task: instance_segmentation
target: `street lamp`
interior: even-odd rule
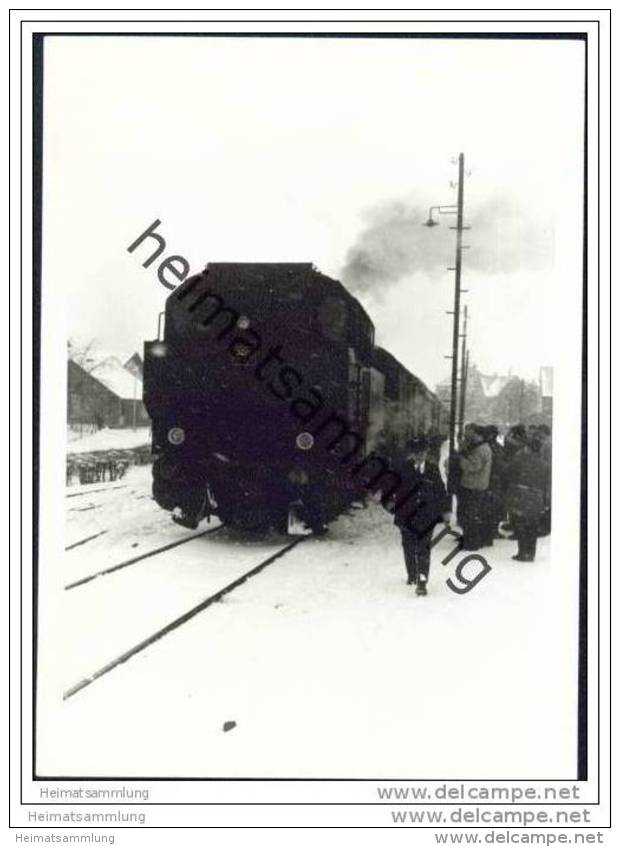
[[[432,227],[439,225],[438,221],[434,220],[433,216],[433,212],[437,212],[439,214],[457,214],[457,205],[439,205],[429,207],[428,218],[423,226]]]
[[[462,251],[465,247],[462,243],[462,234],[464,230],[470,228],[463,225],[464,188],[464,154],[460,153],[458,159],[458,180],[457,203],[453,205],[444,205],[430,206],[428,214],[428,218],[424,225],[428,227],[437,226],[439,222],[434,219],[433,213],[456,215],[456,227],[450,227],[456,231],[455,267],[449,269],[455,271],[454,295],[453,322],[452,355],[446,357],[452,359],[450,411],[449,438],[449,485],[453,465],[456,437],[458,366],[458,348],[460,324],[460,312],[461,280]]]

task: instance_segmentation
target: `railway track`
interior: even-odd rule
[[[120,485],[108,486],[101,488],[91,489],[84,491],[75,492],[65,495],[67,499],[92,494],[110,491],[113,491],[128,487],[130,483],[126,483]]]
[[[101,535],[106,534],[109,530],[104,530],[79,540],[65,547],[65,551],[69,551],[79,546],[81,546],[96,538],[100,537]]]
[[[102,569],[66,585],[64,590],[70,590],[86,584],[96,579],[111,574],[147,559],[217,531],[221,529],[223,525],[222,524],[191,536],[176,540],[153,550],[147,552],[131,558],[107,568]],[[108,531],[104,531],[88,537],[71,545],[65,549],[70,550],[78,546],[82,545]]]
[[[69,512],[81,512],[90,511],[102,507],[102,504],[91,504],[84,507],[73,507],[66,510]]]
[[[273,553],[220,589],[206,597],[201,601],[150,634],[100,667],[95,671],[68,688],[63,694],[63,701],[70,698],[156,642],[177,629],[239,587],[305,540],[309,536],[300,536]],[[164,548],[157,550],[107,570],[107,572],[118,571],[120,567],[125,567],[151,555],[163,552]],[[165,547],[167,549],[216,531],[209,530],[200,534]],[[91,577],[77,582],[67,588],[73,587],[96,578],[96,574]]]

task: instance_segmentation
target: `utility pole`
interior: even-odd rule
[[[462,341],[461,346],[461,364],[460,387],[460,396],[458,420],[458,441],[462,443],[465,415],[467,376],[468,367],[469,351],[466,352],[468,314],[468,307],[464,306],[464,313],[463,332],[461,336]]]
[[[457,401],[458,367],[458,350],[460,315],[461,281],[462,255],[463,212],[464,200],[464,154],[460,152],[458,160],[458,180],[456,237],[454,301],[452,347],[451,401],[450,406],[449,439],[449,457],[452,461],[455,451],[456,431]]]
[[[457,410],[457,397],[459,356],[460,308],[461,294],[467,291],[461,288],[462,253],[466,245],[462,245],[462,235],[464,230],[470,228],[463,225],[464,193],[464,154],[460,153],[458,159],[458,182],[457,205],[438,205],[429,207],[428,219],[424,225],[428,227],[435,227],[439,222],[433,219],[433,213],[457,215],[457,226],[449,228],[456,230],[456,241],[455,266],[447,269],[455,271],[454,288],[454,306],[452,311],[447,314],[453,314],[452,355],[445,357],[452,359],[450,408],[449,427],[449,460],[448,485],[450,489],[450,479],[453,467],[456,442]]]

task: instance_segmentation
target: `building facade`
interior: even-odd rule
[[[142,381],[138,374],[125,368],[116,357],[108,357],[100,362],[86,368],[69,358],[68,362],[67,389],[67,423],[70,428],[82,432],[92,431],[106,427],[111,428],[146,426],[151,422],[142,400]]]
[[[474,364],[470,364],[467,375],[464,422],[474,422],[484,424],[494,424],[505,430],[516,423],[546,423],[551,426],[552,410],[552,368],[541,368],[541,376],[539,384],[534,381],[524,379],[515,375],[482,374]],[[446,380],[436,386],[436,393],[448,410],[450,403],[450,381]]]

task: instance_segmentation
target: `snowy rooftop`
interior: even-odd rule
[[[118,397],[122,399],[132,400],[142,398],[142,381],[128,370],[117,355],[99,351],[91,354],[82,362],[77,358],[77,364],[84,368]]]
[[[499,375],[488,376],[480,374],[480,379],[483,392],[486,397],[497,397],[502,390],[513,377],[507,376],[497,376]]]
[[[112,356],[99,363],[90,371],[91,375],[101,382],[115,394],[122,399],[132,399],[136,398],[140,399],[142,395],[142,382],[128,371],[117,357]]]
[[[474,373],[479,378],[481,387],[484,395],[487,398],[497,397],[503,389],[514,377],[511,375],[484,375],[474,368]],[[437,385],[437,389],[449,387],[450,383],[450,377],[447,377]]]

